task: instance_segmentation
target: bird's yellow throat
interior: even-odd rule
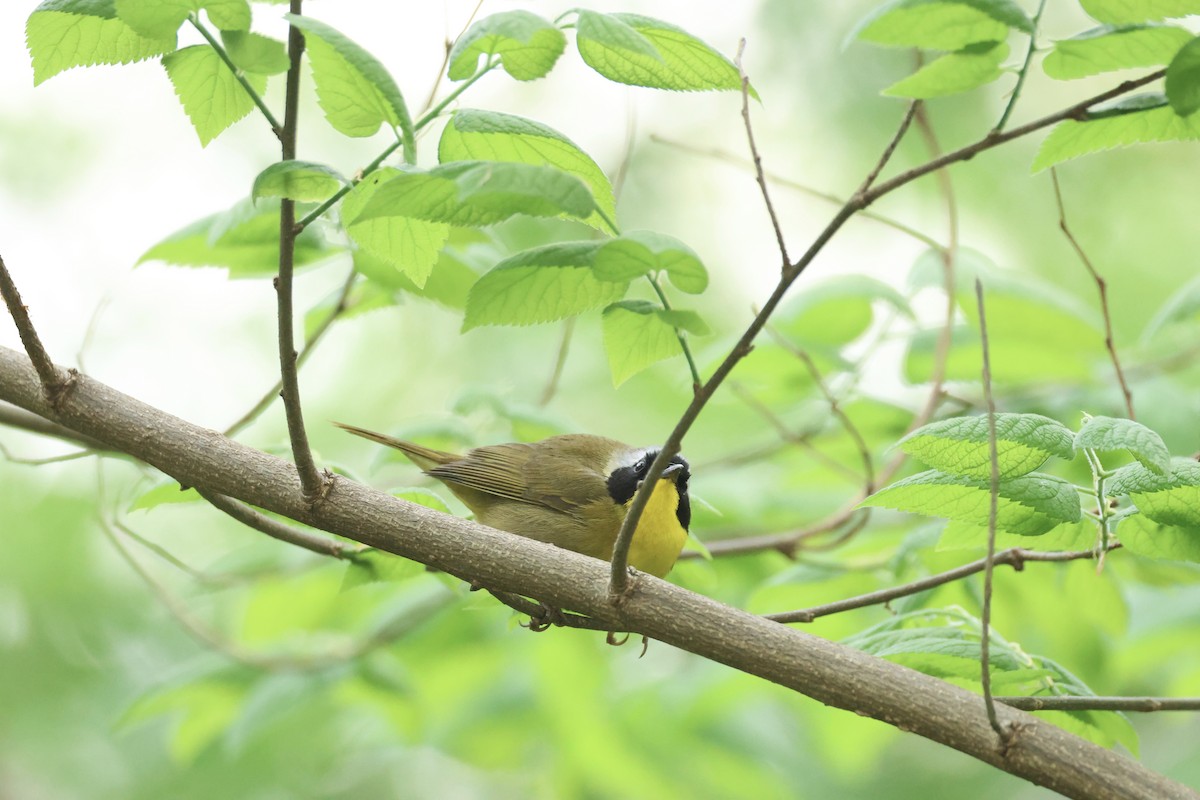
[[[659,479],[640,519],[629,551],[629,564],[637,569],[654,575],[665,576],[671,569],[687,538],[687,532],[680,523],[677,513],[680,497],[675,482],[669,478]],[[627,513],[632,499],[624,505]]]

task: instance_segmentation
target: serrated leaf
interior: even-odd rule
[[[1116,532],[1122,545],[1131,552],[1152,558],[1179,561],[1200,562],[1200,521],[1195,521],[1200,515],[1194,513],[1190,515],[1194,520],[1188,527],[1161,523],[1143,513],[1126,517],[1120,520]]]
[[[550,166],[577,177],[587,183],[598,210],[583,221],[598,229],[609,230],[603,219],[615,220],[616,215],[614,194],[609,180],[594,160],[564,135],[538,122],[520,117],[496,112],[471,109],[464,109],[455,112],[444,129],[439,144],[439,162],[475,160],[511,162]]]
[[[251,9],[248,0],[199,0],[198,5],[204,9],[213,25],[222,31],[245,32],[249,30],[252,19]]]
[[[349,137],[365,137],[374,135],[384,123],[393,129],[400,128],[405,145],[406,158],[414,158],[415,134],[412,121],[402,94],[386,68],[368,52],[333,28],[310,17],[288,14],[285,18],[304,33],[319,104],[332,127]]]
[[[1165,92],[1171,106],[1178,115],[1186,117],[1200,110],[1200,37],[1196,37],[1179,49],[1169,64],[1165,78]]]
[[[1106,492],[1113,496],[1129,495],[1142,515],[1159,523],[1192,528],[1200,527],[1200,464],[1190,459],[1176,459],[1171,464],[1169,472],[1165,475],[1157,474],[1142,464],[1131,464],[1116,471],[1106,485]]]
[[[942,420],[923,426],[899,441],[898,447],[929,466],[950,474],[990,479],[991,470],[988,439],[988,424],[986,415]],[[1037,414],[998,413],[995,417],[997,452],[1000,479],[1006,479],[1026,474],[1038,468],[1052,455],[1067,460],[1074,459],[1073,435],[1070,430],[1055,420]]]
[[[878,7],[856,27],[851,36],[876,44],[950,51],[956,51],[979,42],[996,42],[1006,40],[1010,27],[1028,33],[1033,31],[1032,23],[1021,8],[1009,0],[893,0]]]
[[[1128,104],[1118,104],[1093,112],[1092,119],[1085,121],[1070,120],[1059,123],[1043,141],[1031,169],[1035,173],[1076,157],[1139,143],[1200,140],[1200,117],[1194,116],[1182,117],[1154,95],[1144,95],[1132,101],[1141,105],[1128,114]]]
[[[322,201],[329,197],[347,182],[343,176],[331,167],[313,162],[297,160],[290,160],[273,163],[256,176],[252,189],[251,199],[256,200],[262,197],[279,197],[302,201]]]
[[[707,44],[674,25],[641,15],[622,13],[609,14],[580,10],[576,26],[577,47],[584,62],[601,75],[615,82],[644,87],[684,91],[721,90],[741,90],[741,78],[735,65]]]
[[[1154,431],[1132,420],[1099,416],[1088,418],[1074,438],[1076,450],[1090,449],[1102,452],[1118,450],[1126,450],[1143,465],[1158,474],[1165,475],[1171,467],[1170,453],[1161,437]]]
[[[874,318],[874,305],[881,301],[911,319],[912,312],[905,298],[892,287],[876,279],[860,275],[843,275],[808,284],[779,314],[778,327],[784,334],[805,344],[840,347],[856,339],[868,330]]]
[[[682,291],[694,294],[702,293],[708,286],[708,274],[698,255],[687,245],[671,236],[650,231],[631,231],[605,243],[596,254],[593,266],[598,279],[614,281],[627,281],[654,272],[665,272],[673,285]]]
[[[204,146],[235,122],[243,118],[254,109],[254,103],[237,78],[211,46],[197,45],[167,54],[162,61],[183,107]],[[265,89],[266,77],[250,73],[245,77],[260,94]]]
[[[168,481],[157,485],[136,497],[130,504],[128,508],[129,511],[148,510],[164,504],[174,504],[200,501],[201,497],[195,489],[189,488],[185,489],[177,481]]]
[[[1068,39],[1056,41],[1054,48],[1043,61],[1043,69],[1049,77],[1061,80],[1075,79],[1120,69],[1167,64],[1191,37],[1190,32],[1174,26],[1146,24],[1117,26],[1107,25],[1092,29]]]
[[[552,244],[517,253],[501,262],[478,280],[469,293],[462,330],[488,325],[524,325],[559,320],[619,299],[627,290],[628,283],[600,281],[593,274],[592,261],[600,242],[577,242]]]
[[[139,61],[173,51],[177,45],[174,33],[157,39],[143,37],[117,16],[113,0],[47,0],[36,7],[26,22],[26,42],[31,57],[35,86],[61,72],[74,67],[101,64],[124,64]]]
[[[247,72],[268,75],[280,74],[288,70],[290,62],[283,42],[259,34],[244,31],[222,30],[221,35],[223,45],[232,62],[240,69]]]
[[[279,257],[279,202],[272,200],[255,205],[247,199],[227,210],[200,220],[176,232],[152,247],[138,259],[138,265],[150,261],[160,261],[179,266],[206,267],[222,267],[229,270],[231,277],[261,276],[277,273]],[[295,265],[301,268],[342,250],[327,242],[319,233],[317,226],[309,226],[295,240]]]
[[[583,219],[591,215],[595,207],[590,190],[576,177],[551,167],[517,163],[465,161],[439,165],[427,171],[398,171],[380,185],[358,214],[348,221],[353,224],[381,217],[403,216],[467,227],[494,224],[519,214],[550,217],[562,215]]]
[[[248,0],[115,0],[115,11],[119,17],[139,34],[148,38],[161,38],[172,37],[191,13],[206,10],[210,19],[219,29],[242,31],[248,30],[252,18]]]
[[[925,65],[915,73],[891,85],[883,91],[883,95],[925,99],[946,96],[969,91],[998,79],[1004,73],[1000,66],[1009,54],[1009,46],[1003,42],[982,42],[942,56]]]
[[[528,11],[516,10],[494,14],[477,21],[456,41],[448,58],[448,77],[455,81],[467,80],[478,72],[480,57],[498,56],[503,69],[516,80],[527,81],[543,77],[551,70],[566,47],[566,39],[562,31],[548,21]]]
[[[616,302],[605,309],[602,318],[604,343],[615,386],[619,386],[629,378],[655,363],[683,353],[676,329],[702,334],[707,332],[706,326],[695,312],[675,310],[667,311],[657,304],[641,300]]]
[[[936,470],[929,470],[899,481],[881,490],[863,501],[860,505],[892,508],[982,526],[988,523],[990,490],[989,481],[947,474]],[[1064,522],[1075,522],[1081,518],[1081,510],[1074,485],[1060,478],[1039,473],[1033,473],[1000,482],[997,509],[997,527],[1022,536],[1037,536]]]
[[[341,212],[347,233],[357,244],[401,274],[408,277],[417,288],[423,287],[438,259],[438,254],[450,234],[450,225],[402,215],[381,216],[373,219],[359,220],[361,212],[371,200],[380,186],[403,173],[393,168],[384,168],[365,177],[342,201]]]
[[[439,252],[429,275],[422,286],[418,285],[391,264],[363,249],[356,250],[353,255],[355,269],[371,282],[392,292],[401,291],[437,302],[449,308],[464,310],[471,286],[478,280],[479,274],[466,263],[461,255],[449,248]]]
[[[1113,24],[1125,24],[1159,20],[1171,17],[1179,17],[1200,13],[1200,0],[1080,0],[1080,4],[1088,14],[1098,21]]]

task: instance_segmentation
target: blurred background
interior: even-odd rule
[[[4,428],[0,485],[0,798],[301,797],[359,798],[920,797],[1038,798],[1051,794],[941,747],[653,642],[644,658],[582,630],[528,634],[506,608],[408,564],[362,586],[346,579],[346,567],[291,550],[192,502],[136,508],[164,479],[116,458],[21,464],[71,453],[70,445]],[[275,137],[252,115],[202,149],[158,62],[67,71],[34,89],[23,30],[33,2],[0,4],[0,246],[50,354],[129,394],[196,423],[224,430],[269,390],[276,377],[275,296],[268,279],[231,280],[224,270],[135,263],[166,235],[245,198],[255,175],[278,157]],[[564,327],[461,329],[461,310],[408,295],[398,304],[338,321],[303,370],[300,383],[318,460],[387,490],[425,484],[414,468],[332,428],[334,419],[454,447],[584,430],[647,445],[663,440],[687,402],[691,384],[681,359],[666,361],[613,388],[595,313],[579,318],[559,378],[554,378]],[[714,332],[693,342],[702,374],[714,367],[776,282],[780,255],[750,170],[737,93],[668,93],[611,84],[586,68],[571,46],[549,77],[526,85],[493,73],[459,103],[533,117],[568,135],[611,175],[626,172],[617,207],[622,226],[670,232],[705,259],[713,285],[693,302]],[[745,37],[744,65],[762,99],[753,106],[755,133],[768,171],[814,190],[849,195],[892,135],[906,105],[878,92],[912,70],[913,54],[846,40],[873,3],[789,0],[728,4],[654,0],[637,4],[592,3],[596,11],[634,11],[677,24],[732,57]],[[1150,340],[1145,331],[1171,295],[1196,277],[1196,146],[1172,143],[1090,156],[1059,168],[1069,221],[1108,283],[1116,340],[1124,349],[1141,421],[1162,432],[1175,455],[1200,451],[1194,324]],[[861,486],[852,469],[855,450],[803,367],[764,346],[707,410],[685,443],[702,503],[692,530],[702,542],[798,529],[835,511]],[[1042,565],[997,573],[995,625],[1008,639],[1066,665],[1099,694],[1200,694],[1200,571],[1118,553],[1098,576],[1094,564]],[[865,335],[822,362],[881,460],[929,391],[907,346],[915,331],[935,328],[945,300],[909,275],[929,246],[880,223],[851,221],[804,275],[793,294],[839,275],[868,275],[896,289],[917,313],[898,322],[877,304]],[[867,529],[839,548],[788,559],[776,552],[679,564],[672,581],[757,613],[832,601],[977,558],[975,551],[935,548],[937,527],[907,516],[876,514]],[[1049,173],[1029,174],[1039,134],[957,165],[952,172],[960,242],[977,263],[1075,299],[1096,322],[1096,289],[1060,232]],[[387,65],[413,110],[450,89],[438,76],[446,46],[466,25],[476,3],[448,0],[440,4],[314,3],[308,11],[352,38]],[[1081,412],[1122,413],[1101,340],[1088,336],[1069,359],[1022,372],[1020,350],[997,381],[1002,410],[1044,412],[1074,426]],[[1180,714],[1135,717],[1143,762],[1184,782],[1200,786],[1200,719]],[[1009,74],[982,90],[929,104],[930,121],[944,150],[975,140],[996,122],[1014,81]],[[302,104],[299,155],[353,175],[387,144],[387,135],[349,141],[328,127],[310,93]],[[931,177],[887,197],[874,210],[946,244],[947,197]],[[1060,84],[1033,68],[1014,120],[1018,124],[1115,85],[1118,75]],[[794,256],[827,224],[835,206],[777,182],[772,195]],[[301,311],[327,304],[345,281],[349,259],[330,259],[297,276]],[[287,452],[282,410],[273,406],[239,437],[271,452]],[[887,617],[880,607],[824,619],[805,629],[838,640]],[[499,246],[514,249],[558,236],[553,222],[524,220],[496,231]],[[1073,3],[1048,4],[1044,41],[1074,34],[1092,25]],[[922,598],[924,606],[978,608],[976,584],[956,584]],[[479,15],[525,6],[551,20],[570,4],[485,1]],[[929,144],[912,134],[899,147],[895,170],[926,160]],[[256,6],[255,30],[283,37],[280,6]],[[782,447],[779,423],[822,447]],[[978,383],[951,384],[967,409],[978,403]],[[421,142],[422,164],[435,159],[438,125]],[[0,345],[20,347],[14,328],[0,323]],[[274,78],[266,99],[281,108],[282,79]],[[1079,464],[1059,471],[1085,481]]]

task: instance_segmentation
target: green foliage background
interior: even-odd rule
[[[35,469],[0,461],[0,787],[13,797],[914,797],[918,796],[1040,797],[1048,794],[958,754],[652,642],[645,657],[582,630],[528,634],[494,601],[415,568],[382,563],[378,582],[265,539],[192,502],[125,511],[159,480],[120,460],[85,460]],[[662,362],[614,387],[597,313],[579,318],[557,393],[540,405],[561,342],[561,326],[462,329],[461,285],[425,286],[442,304],[401,288],[402,302],[341,321],[301,375],[308,421],[321,461],[389,490],[422,482],[415,469],[327,426],[334,418],[452,447],[582,430],[646,444],[661,441],[688,400],[691,379],[681,358]],[[1081,412],[1119,416],[1123,407],[1096,326],[1096,290],[1061,234],[1048,176],[1029,174],[1040,135],[988,153],[952,171],[963,246],[960,290],[976,270],[988,276],[1000,409],[1042,413],[1077,429]],[[1200,158],[1194,145],[1168,144],[1090,156],[1060,169],[1071,226],[1104,276],[1140,420],[1159,432],[1176,456],[1200,451],[1200,376],[1194,361],[1195,173]],[[1200,695],[1200,573],[1195,564],[1114,552],[1099,575],[1091,562],[997,570],[993,625],[1026,652],[1053,658],[1101,695]],[[833,512],[857,491],[855,444],[835,422],[804,365],[765,339],[708,408],[685,444],[702,500],[692,529],[702,541],[793,530]],[[743,153],[737,93],[671,95],[630,89],[643,112],[618,213],[624,228],[662,230],[689,244],[707,264],[712,286],[690,302],[713,333],[691,338],[702,375],[715,366],[773,281],[779,258],[749,171],[648,141],[646,134]],[[754,120],[768,169],[817,188],[848,193],[877,157],[903,107],[878,93],[912,71],[911,52],[841,43],[871,5],[767,1],[754,10],[746,63],[760,98]],[[795,290],[778,329],[811,346],[823,371],[845,391],[865,333],[898,313],[895,339],[881,344],[845,405],[880,461],[903,433],[929,370],[903,346],[936,325],[943,302],[923,246],[867,220],[845,229]],[[909,580],[979,557],[977,539],[955,548],[936,521],[881,511],[846,545],[790,560],[776,552],[679,564],[672,581],[762,614],[814,605]],[[128,343],[155,333],[101,316],[93,357],[131,382],[145,400],[187,410],[186,394],[207,397],[198,421],[222,428],[253,402],[272,376],[269,281],[222,283],[234,301],[175,356]],[[554,106],[585,78],[572,71],[528,86],[496,76],[465,104],[543,119],[592,151],[612,175],[626,120],[584,130]],[[69,114],[44,123],[0,104],[0,138],[36,154],[36,135],[58,144],[60,170],[32,183],[23,161],[0,153],[4,201],[57,213],[45,196],[73,181],[67,162],[85,133]],[[1188,784],[1200,786],[1200,721],[1180,713],[1133,718],[1145,763]],[[1014,78],[1009,73],[978,91],[932,102],[929,113],[944,148],[974,140],[995,122]],[[929,177],[873,208],[944,241],[946,199]],[[165,603],[121,558],[97,522],[115,508],[138,533],[203,574],[189,575],[124,539],[171,601]],[[1034,68],[1017,114],[1025,120],[1115,84],[1111,74],[1064,86]],[[713,7],[648,3],[636,10],[679,24],[731,55],[740,31],[724,30]],[[832,207],[782,187],[774,189],[790,244],[799,249],[832,215]],[[254,118],[227,134],[253,154],[220,195],[225,206],[244,196],[269,155],[270,138]],[[496,229],[506,251],[589,235],[584,225],[522,218]],[[328,132],[301,133],[301,156],[334,163],[346,176],[371,158]],[[952,394],[979,407],[977,343],[965,332],[951,358]],[[978,579],[896,603],[895,611],[958,606],[979,613]],[[349,265],[315,261],[299,283],[306,308],[329,302]],[[114,235],[140,254],[201,212],[147,232],[134,204]],[[805,629],[840,640],[890,617],[875,607],[819,620]],[[167,307],[188,291],[191,273],[150,263],[125,281],[170,280]],[[281,411],[275,407],[242,438],[277,451],[287,442]],[[183,196],[212,155],[186,139],[187,157],[170,162]],[[1050,39],[1087,28],[1083,13],[1052,2],[1043,26]],[[818,278],[868,273],[893,289],[864,282],[822,297]],[[753,403],[762,404],[824,454],[786,443]],[[921,163],[929,153],[918,135],[901,143],[899,167]],[[83,340],[82,324],[63,323],[77,334],[49,338],[60,361]],[[38,438],[4,431],[12,451],[43,453]],[[1048,469],[1079,483],[1089,479],[1079,458]],[[122,73],[90,72],[56,80],[121,83]],[[29,297],[37,320],[57,296],[49,289]],[[57,275],[30,245],[21,265]],[[3,26],[3,50],[21,50],[17,24]],[[1170,325],[1153,330],[1172,298],[1182,298]],[[321,112],[310,94],[302,118],[316,129]],[[409,75],[397,74],[411,106],[419,95]],[[135,185],[147,164],[123,167]],[[152,136],[191,137],[182,126]],[[101,236],[70,219],[79,237]],[[73,301],[94,305],[98,290]]]

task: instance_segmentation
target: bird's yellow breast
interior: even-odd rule
[[[637,569],[662,578],[671,570],[681,551],[688,535],[678,519],[677,512],[680,497],[675,482],[668,478],[659,480],[639,520],[629,552],[629,564]],[[626,513],[632,500],[626,504]]]

